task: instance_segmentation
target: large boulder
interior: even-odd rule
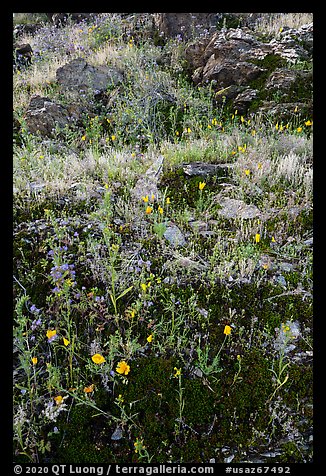
[[[55,132],[77,122],[81,113],[78,109],[78,106],[65,107],[47,98],[36,95],[31,98],[29,106],[24,117],[28,131],[34,134],[38,134],[44,136],[53,136]]]
[[[154,14],[154,19],[156,26],[160,33],[166,37],[179,37],[183,39],[188,39],[192,36],[195,36],[200,33],[208,31],[210,29],[214,28],[221,14],[215,13],[185,13],[160,13]]]
[[[29,43],[25,43],[25,44],[16,45],[14,55],[14,66],[17,68],[23,67],[31,64],[31,63],[33,52],[31,45]]]
[[[74,90],[79,92],[80,90],[98,92],[96,93],[103,92],[109,87],[116,86],[122,82],[123,78],[122,72],[115,68],[106,66],[93,66],[87,63],[85,59],[81,58],[77,58],[57,69],[56,74],[56,78],[59,84],[65,89]]]
[[[268,42],[260,39],[257,33],[247,27],[239,28],[224,28],[215,32],[208,37],[195,39],[186,47],[185,54],[188,71],[194,83],[198,85],[210,85],[215,92],[216,103],[228,100],[243,114],[251,107],[253,102],[256,108],[259,102],[272,100],[278,95],[283,102],[303,99],[309,101],[312,97],[312,69],[302,70],[291,67],[291,64],[303,62],[307,64],[312,61],[313,37],[313,23],[295,29],[286,28]]]

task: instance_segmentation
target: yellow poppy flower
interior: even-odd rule
[[[96,364],[101,364],[105,362],[106,361],[104,357],[100,354],[96,354],[92,356],[92,361]]]
[[[148,205],[145,211],[146,214],[148,214],[152,213],[153,208],[149,206]]]
[[[130,372],[130,366],[124,361],[120,361],[117,365],[116,370],[119,374],[126,375]]]
[[[62,403],[63,399],[63,397],[59,395],[55,397],[54,398],[54,399],[57,405],[60,405]]]
[[[56,335],[57,334],[56,330],[48,330],[46,334],[47,338],[50,339]]]
[[[226,335],[230,335],[232,330],[232,328],[228,325],[226,325],[224,329],[224,334]]]

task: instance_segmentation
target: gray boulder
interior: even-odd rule
[[[93,66],[87,63],[85,59],[81,58],[78,58],[73,60],[61,67],[56,72],[56,78],[58,82],[63,88],[76,91],[77,92],[82,91],[104,92],[109,87],[116,86],[123,81],[123,74],[115,68],[106,66]]]

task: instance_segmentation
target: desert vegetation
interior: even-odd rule
[[[184,52],[195,38],[165,37],[152,28],[151,14],[102,14],[75,23],[71,18],[62,25],[53,25],[44,14],[16,14],[14,24],[41,22],[35,33],[23,33],[18,42],[30,45],[34,53],[28,64],[14,63],[13,82],[14,126],[13,130],[14,310],[14,461],[38,463],[181,462],[312,462],[312,321],[313,117],[301,102],[309,97],[305,80],[313,65],[307,59],[296,62],[272,58],[275,64],[291,71],[305,69],[299,83],[287,90],[287,97],[273,90],[273,102],[289,104],[286,116],[266,113],[256,105],[240,111],[214,82],[193,84]],[[57,71],[76,60],[75,65],[110,68],[112,80],[104,87],[69,87]],[[254,30],[266,43],[288,28],[299,28],[312,20],[311,14],[262,15]],[[49,104],[56,115],[51,127],[45,126]],[[42,121],[35,126],[36,112],[43,110]],[[218,28],[242,28],[242,23],[228,27],[226,20]],[[32,99],[43,103],[33,110]]]

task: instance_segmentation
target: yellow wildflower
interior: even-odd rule
[[[171,201],[169,197],[166,198],[166,203],[169,204],[171,203]]]
[[[67,339],[63,337],[63,342],[65,346],[68,346],[70,343],[71,342]]]
[[[115,141],[116,140],[116,136],[114,135],[112,135],[111,138],[112,141]]]
[[[176,367],[174,367],[174,369],[175,373],[174,373],[173,377],[176,378],[181,375],[181,368],[179,369]]]
[[[199,182],[199,187],[198,185],[199,189],[199,190],[203,190],[204,186],[205,188],[206,183],[204,182]]]
[[[246,176],[249,176],[250,174],[250,169],[245,169],[245,171],[244,171]]]
[[[225,325],[224,331],[223,331],[225,335],[230,335],[232,330],[232,329],[229,325]]]
[[[56,330],[48,330],[46,334],[47,338],[50,339],[55,336],[56,336],[57,332]]]
[[[158,208],[158,212],[161,214],[163,214],[163,209],[160,205]]]
[[[57,405],[60,405],[62,403],[63,399],[63,397],[59,395],[55,397],[54,398],[54,399]]]
[[[148,205],[145,211],[146,214],[148,214],[152,213],[153,208],[149,206]]]
[[[147,203],[149,199],[148,195],[144,196],[143,195],[142,200],[146,203]]]
[[[148,285],[147,287],[146,283],[141,283],[141,287],[144,292],[146,292]]]
[[[36,365],[38,361],[38,358],[37,357],[33,357],[31,358],[33,365]]]
[[[130,366],[124,361],[120,361],[117,366],[116,369],[116,370],[119,374],[126,375],[130,372]]]
[[[86,136],[84,134],[81,138],[82,141],[85,141],[86,140]]]
[[[309,120],[305,122],[306,127],[307,126],[311,126],[312,124],[313,123]]]
[[[297,129],[297,133],[298,131],[299,133],[302,132],[302,127],[298,127]]]
[[[92,356],[92,361],[96,364],[101,364],[105,362],[106,361],[104,357],[100,354],[97,353]]]
[[[260,234],[257,233],[255,236],[255,241],[257,244],[260,240]]]
[[[151,333],[147,338],[147,342],[151,343],[153,339],[153,335]]]

